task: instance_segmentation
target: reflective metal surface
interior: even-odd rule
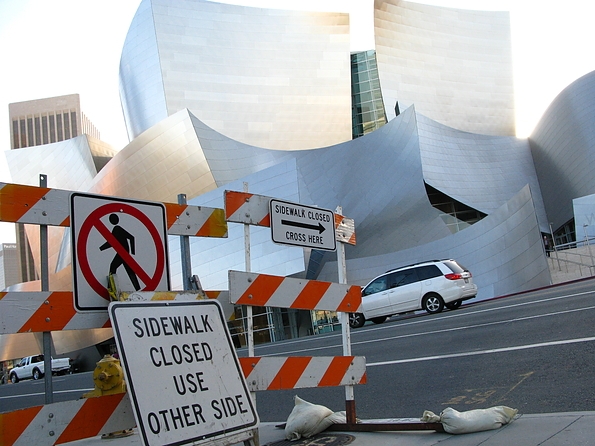
[[[379,74],[385,107],[389,120],[395,116],[394,108],[397,100],[401,110],[415,104],[417,111],[434,120],[451,127],[469,132],[496,135],[515,135],[514,105],[510,21],[508,12],[474,11],[426,5],[398,0],[374,0],[375,40]]]

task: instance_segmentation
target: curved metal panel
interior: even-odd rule
[[[527,185],[515,196],[493,213],[476,224],[451,236],[409,249],[384,255],[348,260],[349,282],[364,285],[378,274],[399,266],[432,259],[453,258],[470,268],[474,281],[478,286],[478,300],[551,285],[551,280],[530,189]],[[319,280],[337,280],[337,262],[328,262],[320,275]]]
[[[545,112],[529,139],[547,213],[555,229],[573,218],[572,199],[595,193],[595,127],[593,123],[595,119],[595,72],[591,72],[572,83],[559,94]]]
[[[415,104],[417,111],[434,120],[451,127],[470,132],[497,135],[515,135],[512,61],[509,12],[474,11],[425,5],[398,0],[375,0],[374,9],[375,38],[379,77],[388,119],[395,117],[394,108],[397,100],[401,109]]]
[[[286,11],[221,4],[202,0],[179,2],[168,0],[144,0],[134,20],[124,47],[120,75],[122,84],[123,102],[130,136],[135,137],[165,117],[187,108],[208,126],[233,139],[262,147],[287,150],[319,147],[351,139],[350,39],[348,13]]]
[[[547,218],[535,169],[532,158],[528,140],[514,137],[481,135],[457,130],[443,125],[418,113],[417,118],[424,180],[433,187],[461,202],[489,215],[514,196],[526,185],[530,185],[536,211],[542,232],[549,232]]]

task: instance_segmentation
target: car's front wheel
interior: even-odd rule
[[[349,316],[349,326],[352,328],[359,328],[363,326],[365,322],[365,318],[363,314],[361,313],[350,313]]]
[[[33,370],[33,379],[36,380],[37,380],[41,379],[43,375],[42,374],[39,369],[38,370],[37,368]]]
[[[461,300],[456,300],[456,301],[445,303],[446,308],[453,310],[457,309],[461,306],[462,302]]]
[[[18,383],[19,380],[16,374],[17,373],[14,373],[10,375],[10,381],[14,384]]]
[[[431,314],[440,313],[444,307],[444,302],[440,295],[434,293],[430,293],[425,296],[422,301],[423,309],[427,312]]]

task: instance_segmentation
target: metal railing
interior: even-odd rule
[[[554,250],[545,250],[548,255],[548,260],[552,262],[550,266],[554,269],[570,274],[576,271],[581,278],[585,275],[590,276],[595,275],[595,263],[592,244],[595,238],[586,238],[579,241],[571,242],[559,245],[554,245]],[[582,270],[586,270],[585,274]]]

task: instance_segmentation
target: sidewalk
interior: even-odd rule
[[[259,430],[260,446],[296,446],[317,445],[340,446],[349,444],[351,446],[391,446],[395,445],[402,446],[526,446],[590,446],[595,444],[595,412],[573,412],[569,413],[537,414],[517,415],[514,421],[499,429],[469,434],[454,435],[430,431],[418,432],[324,432],[310,439],[303,439],[291,442],[284,439],[284,430],[275,427],[278,423],[261,423]],[[141,446],[142,442],[137,432],[126,438],[102,440],[99,436],[67,444],[74,446]]]

